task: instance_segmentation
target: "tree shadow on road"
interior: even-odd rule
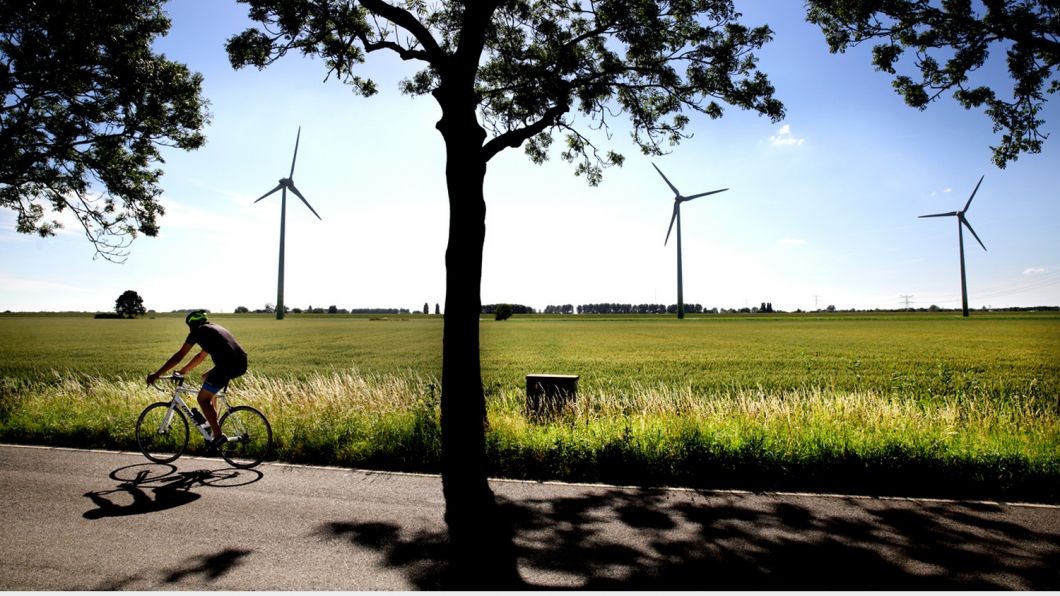
[[[677,590],[883,590],[1060,589],[1060,524],[1033,528],[1032,511],[989,504],[837,498],[810,500],[804,497],[777,496],[767,499],[745,494],[680,491],[592,488],[557,499],[528,498],[502,488],[496,497],[512,526],[520,571],[527,588]],[[386,567],[403,569],[416,588],[444,588],[448,544],[444,532],[404,532],[400,526],[388,523],[331,522],[317,529],[324,536],[381,552]],[[1006,521],[1001,514],[1006,511],[1018,522]]]
[[[448,541],[445,532],[418,531],[405,536],[402,527],[392,523],[370,522],[366,523],[330,522],[319,527],[317,533],[321,538],[348,541],[352,546],[372,549],[384,555],[382,566],[389,569],[401,569],[412,585],[421,590],[437,590],[446,588],[446,573],[448,566]]]
[[[165,577],[165,582],[169,584],[178,583],[187,578],[200,575],[207,582],[212,582],[222,577],[241,564],[243,559],[253,551],[229,548],[213,555],[202,555],[188,559],[182,567],[170,570]]]
[[[1002,506],[857,499],[814,500],[825,507],[810,508],[806,498],[778,496],[767,500],[744,495],[637,490],[602,489],[589,494],[552,501],[530,500],[509,501],[524,569],[591,589],[827,590],[1046,589],[1060,587],[1060,528],[1040,532],[999,520]]]
[[[96,519],[152,513],[188,504],[201,497],[191,490],[196,487],[208,486],[221,488],[245,485],[258,481],[262,476],[261,472],[254,470],[224,469],[216,470],[199,470],[178,472],[174,466],[157,464],[140,464],[116,469],[109,476],[119,483],[113,490],[92,491],[85,494],[97,507],[82,514],[85,519]]]
[[[154,588],[161,584],[171,585],[173,589],[190,587],[201,589],[218,580],[243,564],[243,560],[254,551],[227,548],[215,554],[201,555],[190,557],[177,567],[157,570],[158,577],[155,572],[135,574],[114,580],[109,580],[94,589],[98,591],[111,591],[137,588],[144,585]]]

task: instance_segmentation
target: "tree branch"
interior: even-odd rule
[[[445,53],[427,28],[413,15],[407,11],[380,0],[360,0],[360,4],[371,13],[378,15],[403,28],[413,35],[422,46],[422,58],[415,55],[415,59],[422,59],[435,66],[441,65],[445,58]],[[406,60],[405,54],[413,52],[391,42],[380,42],[388,49],[394,49]],[[386,44],[392,44],[396,48]]]
[[[388,41],[370,42],[364,33],[359,33],[358,35],[366,52],[370,53],[374,51],[385,50],[390,50],[396,53],[401,59],[406,61],[415,60],[420,60],[431,63],[432,58],[429,52],[421,50],[415,50],[403,47],[399,43]]]
[[[484,157],[487,162],[498,153],[506,148],[517,148],[528,139],[557,124],[560,118],[569,111],[570,106],[557,105],[551,108],[536,122],[527,126],[506,132],[492,139],[484,145],[483,150]]]

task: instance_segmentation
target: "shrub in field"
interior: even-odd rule
[[[507,304],[499,304],[494,311],[495,320],[500,321],[506,320],[512,316],[512,309],[511,305]]]

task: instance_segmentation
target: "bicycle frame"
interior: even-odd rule
[[[212,432],[202,428],[196,422],[191,410],[182,398],[180,394],[198,394],[198,389],[184,387],[180,384],[175,386],[170,403],[170,407],[165,416],[159,430],[168,429],[172,421],[173,411],[178,407],[182,410],[186,417],[198,431],[205,441],[212,440]],[[223,389],[214,395],[223,407],[216,407],[216,414],[219,421],[223,413],[232,409],[226,398],[226,390]],[[167,393],[164,389],[151,385],[161,393]],[[238,423],[238,419],[233,421]]]

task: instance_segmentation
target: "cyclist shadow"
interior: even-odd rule
[[[119,483],[114,489],[88,492],[84,496],[92,500],[97,507],[82,514],[85,519],[96,519],[153,513],[189,504],[199,499],[201,495],[191,489],[198,487],[230,488],[254,483],[262,478],[262,473],[256,470],[231,469],[178,471],[175,466],[166,464],[138,464],[119,468],[108,476]]]

